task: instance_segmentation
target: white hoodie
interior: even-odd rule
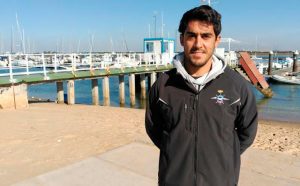
[[[193,84],[196,89],[196,90],[200,91],[205,85],[207,83],[213,79],[214,79],[219,75],[224,72],[226,65],[223,59],[220,57],[214,54],[213,57],[213,61],[211,70],[209,72],[198,78],[195,78],[193,77],[189,74],[188,73],[184,67],[184,53],[180,53],[174,57],[173,62],[174,65],[177,70],[177,73],[181,74],[182,77],[189,82]]]

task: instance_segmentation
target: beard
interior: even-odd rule
[[[200,68],[206,65],[210,60],[212,56],[212,52],[210,55],[208,52],[201,49],[191,49],[191,51],[187,54],[185,54],[185,59],[184,57],[185,62],[193,68]]]
[[[207,61],[201,61],[195,60],[192,58],[188,60],[187,59],[187,63],[189,63],[189,65],[195,68],[200,68],[204,66],[209,62]]]

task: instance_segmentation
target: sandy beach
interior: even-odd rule
[[[0,185],[9,185],[23,180],[92,156],[97,155],[117,147],[136,141],[141,141],[147,143],[151,143],[146,135],[144,128],[144,110],[124,108],[80,105],[60,105],[52,103],[39,103],[35,104],[30,104],[29,108],[14,110],[0,110]],[[300,157],[300,123],[288,123],[269,121],[260,121],[256,140],[252,147],[273,152],[279,152],[283,154]]]

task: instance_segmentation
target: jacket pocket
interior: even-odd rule
[[[193,99],[188,99],[190,100],[186,100],[183,107],[184,111],[184,115],[185,127],[187,131],[192,132],[196,129],[194,129],[195,124],[194,117],[194,108]]]
[[[160,98],[159,99],[157,103],[157,104],[161,118],[162,118],[162,126],[163,130],[168,131],[166,132],[170,132],[172,129],[172,107],[165,101]]]
[[[239,97],[238,99],[237,99],[232,102],[228,104],[228,109],[229,113],[234,114],[232,115],[237,115],[239,111],[241,105],[241,101]]]

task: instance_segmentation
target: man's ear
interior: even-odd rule
[[[180,40],[181,46],[184,46],[184,39],[183,34],[180,34]]]
[[[215,47],[216,49],[219,44],[221,40],[221,35],[218,35],[216,38]]]

